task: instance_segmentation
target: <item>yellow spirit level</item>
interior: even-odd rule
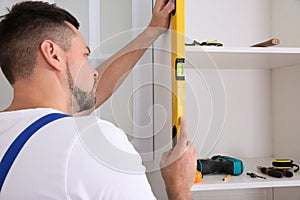
[[[185,114],[186,107],[185,109],[186,103],[186,90],[184,70],[185,56],[185,9],[184,0],[175,0],[175,9],[172,13],[171,23],[172,51],[172,61],[171,59],[172,67],[172,130],[173,148],[176,144],[180,136],[180,117],[185,117],[186,113]],[[194,183],[199,183],[202,179],[202,172],[196,171]]]
[[[171,21],[172,53],[172,111],[172,132],[173,146],[175,146],[180,136],[180,117],[185,116],[185,107],[186,101],[185,103],[186,94],[185,89],[186,91],[184,71],[185,55],[185,15],[184,0],[175,0],[175,9],[172,13]]]

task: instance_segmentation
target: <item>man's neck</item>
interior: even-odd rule
[[[47,90],[39,90],[41,89],[37,86],[29,87],[18,86],[22,84],[20,84],[12,86],[14,87],[14,95],[13,100],[10,106],[6,109],[3,111],[12,111],[25,109],[38,108],[52,108],[60,111],[67,114],[72,114],[69,104],[66,99],[67,99],[66,95],[61,95],[57,92],[52,90],[50,85]]]

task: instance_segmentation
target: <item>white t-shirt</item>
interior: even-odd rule
[[[137,199],[155,199],[145,174],[145,170],[140,157],[128,140],[125,134],[119,129],[110,123],[102,120],[94,116],[88,116],[84,117],[70,117],[59,119],[43,127],[32,136],[25,145],[17,157],[8,174],[5,181],[0,195],[0,199],[6,199],[10,200],[19,199],[48,199],[112,199],[121,200],[128,199],[132,200]],[[50,113],[58,113],[58,110],[39,108],[0,113],[0,160],[8,148],[16,137],[33,122],[43,116]]]

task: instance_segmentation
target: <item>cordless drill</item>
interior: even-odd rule
[[[218,156],[214,156],[210,159],[198,159],[197,162],[197,170],[201,172],[203,175],[208,174],[224,174],[239,175],[243,173],[244,169],[244,165],[242,161],[238,159],[226,156],[216,155]]]

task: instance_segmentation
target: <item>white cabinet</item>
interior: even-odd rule
[[[271,166],[272,158],[292,158],[296,163],[300,163],[299,143],[300,121],[300,43],[298,38],[300,27],[293,24],[292,19],[298,22],[300,17],[299,10],[300,2],[296,0],[246,0],[242,1],[234,0],[221,1],[215,0],[191,0],[186,2],[186,41],[218,40],[224,43],[224,47],[186,47],[186,60],[185,71],[187,87],[187,116],[190,138],[194,143],[197,149],[199,158],[206,158],[216,154],[229,155],[243,159],[246,165],[246,172],[251,171],[257,173],[256,165]],[[271,178],[264,180],[252,179],[245,174],[235,177],[225,184],[221,181],[222,176],[206,176],[201,184],[193,186],[192,190],[195,199],[219,199],[225,195],[230,199],[281,199],[279,193],[286,191],[286,197],[299,199],[300,194],[296,195],[300,182],[299,173],[291,179],[285,178],[279,180]],[[167,41],[171,35],[166,34],[155,43],[154,60],[154,102],[156,106],[154,112],[154,125],[155,133],[154,144],[156,159],[160,158],[161,152],[171,145],[171,104],[170,55],[170,45]],[[254,44],[273,37],[277,37],[282,41],[279,46],[267,48],[249,48]],[[154,190],[162,196],[163,192],[153,183]],[[159,181],[158,174],[150,177],[155,181]],[[290,193],[294,189],[294,197]]]

